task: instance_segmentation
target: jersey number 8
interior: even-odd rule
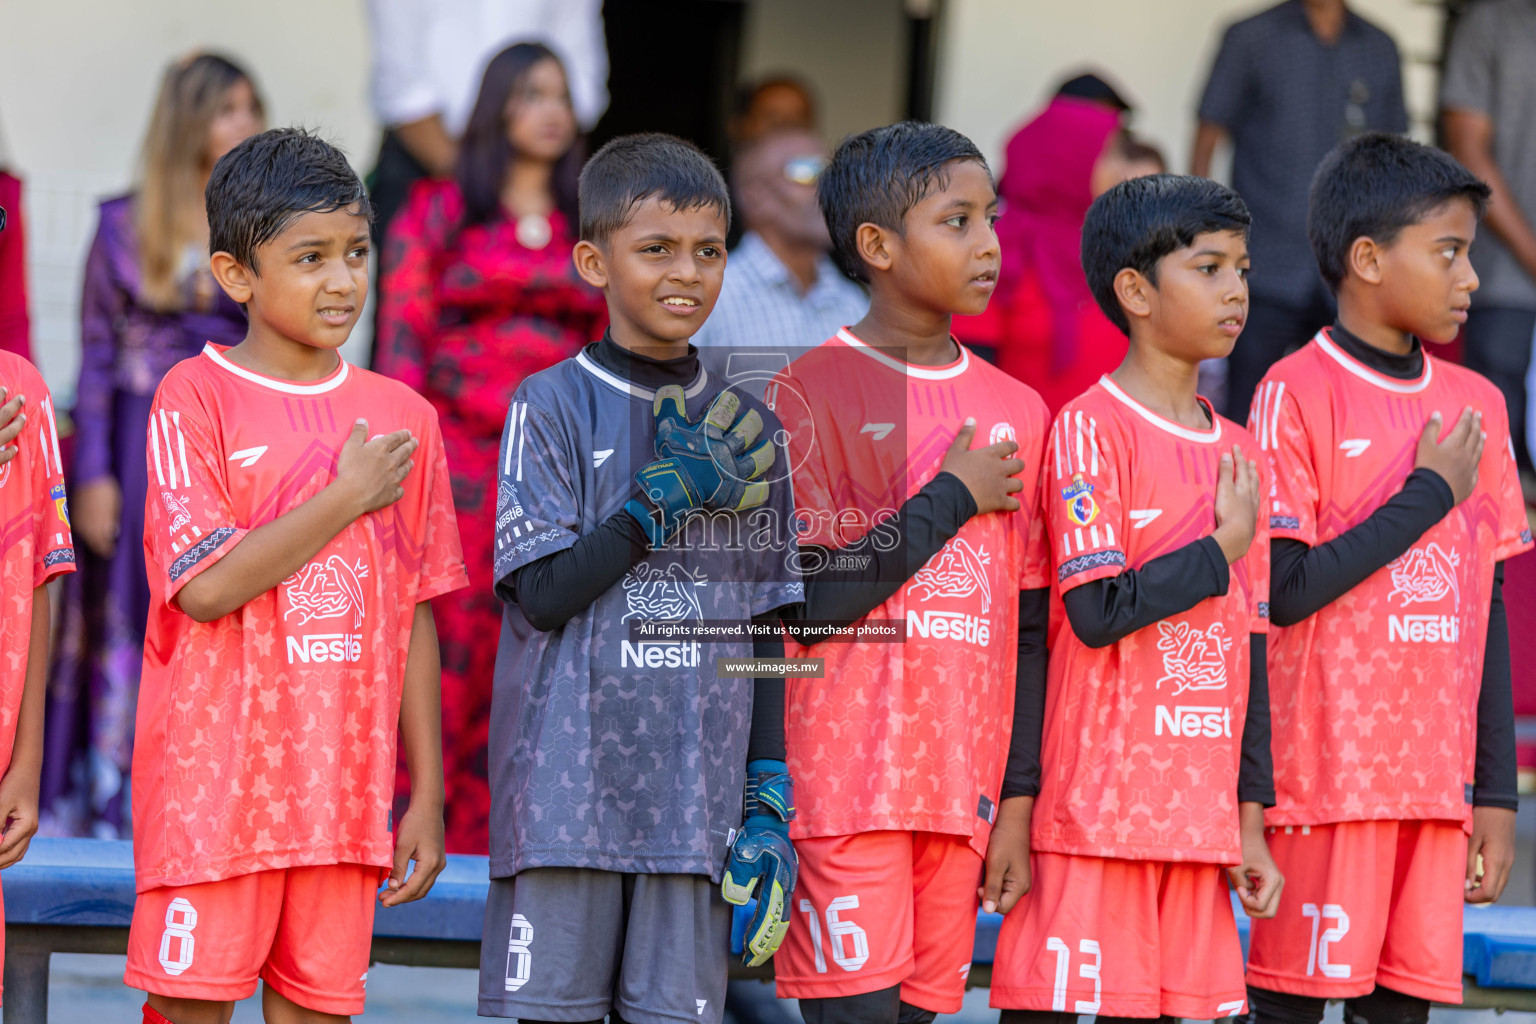
[[[165,918],[166,927],[160,944],[159,961],[164,971],[170,976],[179,976],[193,964],[195,939],[192,932],[197,923],[197,912],[186,898],[176,897],[168,906]]]
[[[508,955],[504,983],[506,992],[516,992],[526,984],[531,975],[531,946],[534,930],[530,922],[521,914],[513,914],[509,932]]]

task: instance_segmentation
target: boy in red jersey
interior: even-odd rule
[[[1038,796],[1033,803],[1028,840],[1033,888],[1004,920],[994,967],[991,998],[1006,1024],[1076,1018],[1227,1017],[1245,1009],[1242,955],[1228,894],[1229,877],[1252,916],[1273,914],[1282,881],[1263,843],[1262,807],[1272,801],[1264,649],[1268,609],[1268,544],[1257,519],[1264,493],[1257,442],[1195,394],[1200,361],[1229,353],[1246,317],[1249,213],[1236,193],[1206,179],[1160,175],[1121,183],[1096,200],[1084,223],[1083,265],[1098,305],[1131,339],[1125,363],[1061,410],[1047,444],[1041,487],[1057,587]]]
[[[149,992],[143,1018],[151,1024],[226,1024],[234,1003],[264,981],[263,1009],[268,1023],[342,1021],[363,1010],[375,901],[390,907],[425,895],[444,863],[438,653],[428,600],[466,584],[440,436],[432,407],[405,386],[348,364],[335,352],[348,338],[365,300],[369,206],[363,187],[341,153],[314,136],[287,128],[249,138],[217,163],[206,191],[213,271],[226,292],[247,309],[251,326],[244,342],[181,362],[164,379],[152,404],[145,546],[153,592],[134,754],[134,848],[137,889],[125,981]],[[412,777],[409,809],[390,828],[397,729]]]
[[[1431,357],[1422,343],[1454,339],[1479,282],[1467,256],[1489,189],[1449,155],[1397,136],[1368,133],[1343,144],[1323,161],[1312,184],[1308,231],[1323,275],[1338,297],[1338,322],[1271,369],[1256,394],[1251,419],[1273,471],[1274,638],[1269,651],[1273,684],[1277,803],[1267,816],[1275,857],[1293,883],[1278,917],[1253,928],[1249,966],[1250,998],[1261,1021],[1316,1024],[1329,998],[1346,999],[1346,1016],[1383,1024],[1423,1023],[1431,1001],[1461,1002],[1462,904],[1495,901],[1505,885],[1513,855],[1516,768],[1507,627],[1501,590],[1502,561],[1531,547],[1503,401],[1493,384],[1473,372]]]
[[[75,565],[51,394],[35,368],[21,356],[0,351],[0,400],[10,399],[0,406],[0,608],[0,753],[0,870],[20,862],[38,825],[38,800],[43,744],[43,715],[50,632],[50,608],[46,585],[50,579],[75,569]],[[3,934],[0,930],[0,966],[3,962]]]
[[[867,132],[844,141],[817,184],[840,266],[872,289],[866,318],[795,361],[767,394],[788,427],[808,613],[812,618],[894,620],[907,630],[905,642],[823,643],[791,652],[825,659],[824,677],[790,680],[786,713],[787,760],[797,788],[797,814],[790,827],[800,867],[788,933],[775,961],[779,995],[797,997],[807,1024],[912,1024],[960,1009],[973,949],[977,903],[993,826],[1015,814],[1036,782],[1031,767],[1006,754],[1017,716],[1038,718],[1039,706],[1015,701],[1016,678],[1043,684],[1048,577],[1035,488],[1049,413],[1034,391],[973,356],[950,335],[951,316],[984,311],[997,277],[996,192],[984,158],[968,139],[939,125],[903,123]],[[987,885],[988,905],[1015,898],[1022,877],[999,863]],[[854,550],[881,566],[858,581],[835,582],[822,563],[844,566]],[[814,643],[791,622],[791,635]],[[990,443],[971,449],[976,432]]]

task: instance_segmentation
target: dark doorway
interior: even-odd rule
[[[724,167],[728,157],[727,124],[737,79],[744,7],[740,0],[606,0],[603,8],[610,64],[609,107],[589,137],[592,150],[616,136],[641,131],[664,131],[693,141]]]

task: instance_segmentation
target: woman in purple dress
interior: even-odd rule
[[[178,361],[196,355],[207,341],[233,345],[245,337],[244,311],[219,289],[208,269],[208,231],[202,193],[215,161],[243,139],[263,129],[263,107],[249,74],[226,58],[199,53],[167,69],[143,146],[141,180],[134,194],[104,202],[85,270],[82,318],[82,356],[74,411],[75,439],[70,485],[72,522],[80,551],[80,570],[65,583],[59,643],[49,687],[41,808],[44,833],[114,837],[129,835],[129,787],[133,727],[149,600],[142,543],[147,482],[145,456],[149,405],[162,376]]]

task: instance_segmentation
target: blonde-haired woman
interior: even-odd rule
[[[173,364],[198,353],[206,342],[235,344],[245,336],[245,314],[219,289],[209,271],[204,189],[215,162],[242,140],[263,129],[263,106],[249,73],[225,57],[205,53],[189,56],[166,69],[144,141],[138,186],[132,194],[104,202],[85,270],[82,318],[82,355],[74,413],[75,440],[70,489],[72,520],[83,562],[66,589],[59,652],[50,686],[42,802],[44,828],[55,834],[127,835],[133,722],[149,597],[141,543],[147,482],[145,458],[149,404],[162,377]]]

